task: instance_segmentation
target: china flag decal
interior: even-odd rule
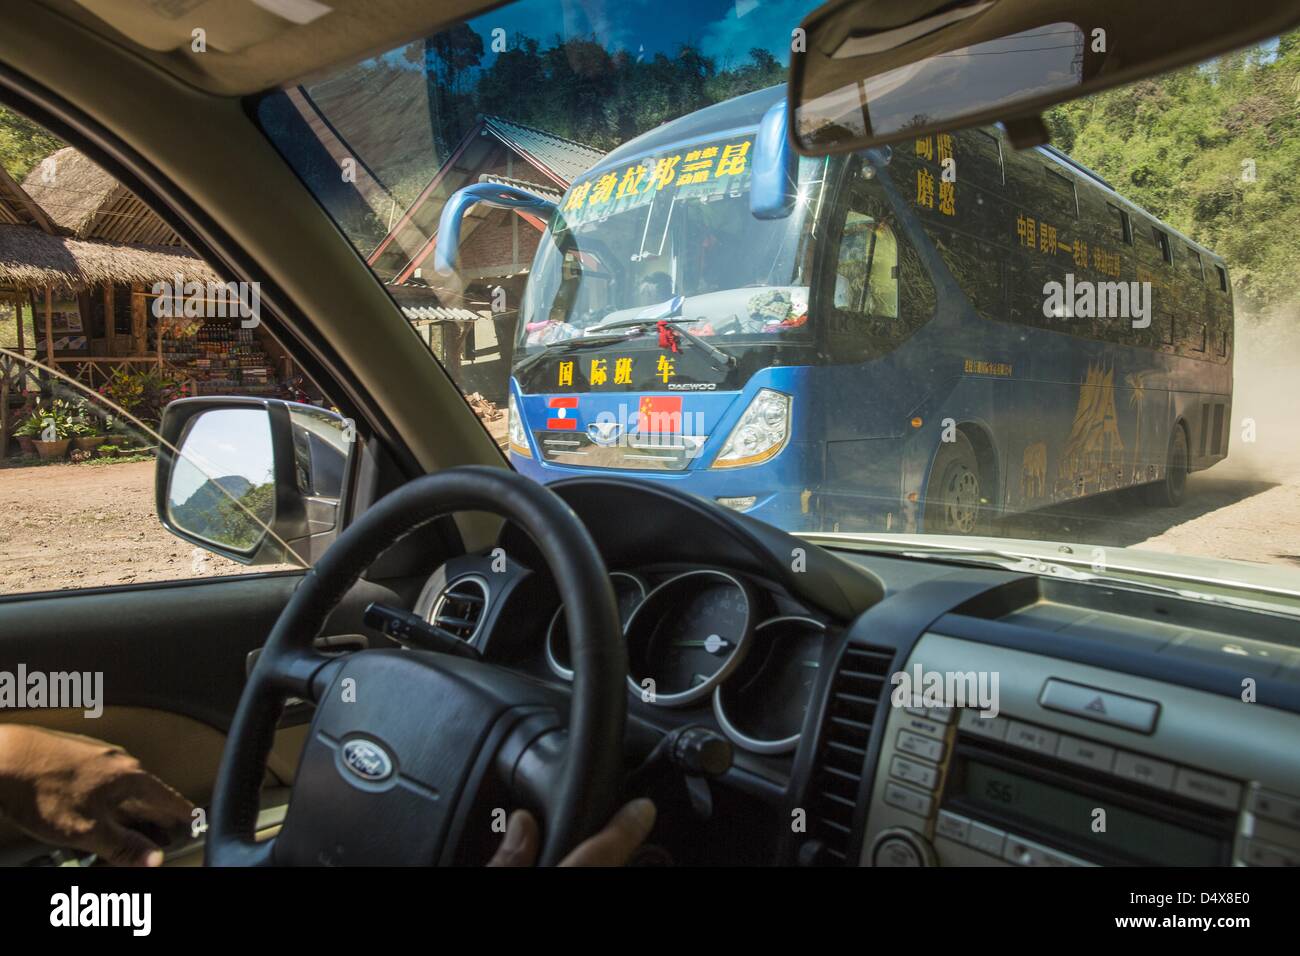
[[[576,430],[577,426],[576,412],[579,399],[575,395],[567,397],[553,397],[547,400],[547,407],[552,410],[553,417],[548,417],[546,425],[547,430]]]
[[[678,433],[682,432],[682,399],[678,396],[643,396],[639,402],[638,432]]]

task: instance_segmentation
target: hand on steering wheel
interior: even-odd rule
[[[652,831],[656,816],[656,808],[650,799],[639,798],[623,806],[604,829],[575,848],[558,865],[562,867],[593,866],[624,866]],[[516,810],[509,817],[503,841],[488,865],[496,867],[526,867],[535,864],[539,848],[538,824],[527,810]]]

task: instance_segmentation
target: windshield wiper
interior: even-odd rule
[[[597,346],[625,340],[633,336],[629,334],[615,334],[611,335],[579,336],[547,344],[541,350],[526,357],[515,366],[513,374],[517,376],[524,373],[544,359],[552,355],[573,351],[589,346]]]
[[[684,328],[680,325],[701,321],[697,318],[691,319],[680,317],[668,317],[664,318],[643,318],[622,320],[594,327],[599,331],[628,328],[643,328],[656,325],[660,322],[673,327],[674,331],[685,339],[706,352],[715,362],[719,362],[728,367],[734,367],[737,363],[736,356],[708,342]]]

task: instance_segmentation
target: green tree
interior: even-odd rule
[[[1300,167],[1300,33],[1290,33],[1271,45],[1233,53],[1204,64],[1054,108],[1045,116],[1055,144],[1102,175],[1120,192],[1227,260],[1239,308],[1262,313],[1294,300],[1294,271],[1300,258],[1300,194],[1294,171]]]
[[[19,181],[46,156],[63,146],[62,142],[37,124],[0,105],[0,162],[11,177]]]

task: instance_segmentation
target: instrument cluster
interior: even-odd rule
[[[617,571],[610,575],[618,604],[629,660],[628,687],[634,698],[649,706],[671,708],[711,708],[719,728],[738,746],[758,754],[781,754],[795,750],[816,680],[826,626],[810,617],[791,615],[762,616],[762,598],[747,580],[722,570],[702,569],[683,572],[653,583],[639,572]],[[545,645],[546,663],[557,677],[573,679],[564,609],[558,608],[547,629]]]

